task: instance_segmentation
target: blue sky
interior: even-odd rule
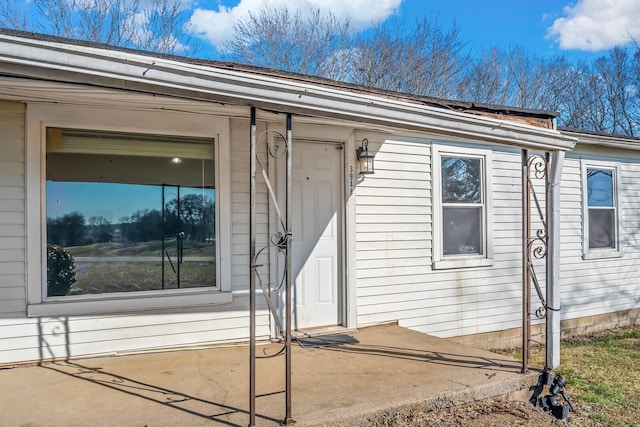
[[[161,186],[124,185],[97,183],[83,183],[47,182],[47,217],[54,218],[75,211],[81,212],[87,221],[92,216],[103,216],[112,223],[119,223],[121,217],[130,216],[134,211],[149,209],[161,210]]]
[[[371,0],[213,0],[209,1],[185,0],[185,7],[191,12],[191,22],[198,36],[208,43],[220,46],[232,37],[234,22],[268,2],[285,4],[291,9],[308,10],[309,6],[330,11],[339,16],[350,16],[355,28],[364,29],[395,14],[405,14],[408,18],[437,17],[443,26],[447,27],[456,23],[464,40],[468,41],[472,52],[492,46],[504,47],[521,46],[534,55],[564,55],[572,59],[592,59],[603,54],[614,45],[630,45],[633,38],[640,41],[640,0]]]
[[[100,183],[66,182],[57,182],[47,181],[47,191],[46,210],[48,218],[55,218],[76,211],[83,214],[87,223],[92,216],[101,216],[107,219],[112,224],[120,223],[123,217],[130,216],[137,211],[162,209],[162,187],[158,185],[136,185]],[[195,194],[213,200],[215,196],[213,190],[204,190],[182,187],[180,191],[180,197],[190,194]],[[176,188],[168,186],[165,191],[165,203],[177,197]]]
[[[543,56],[554,55],[563,55],[571,59],[582,59],[591,60],[617,45],[631,46],[633,39],[640,41],[640,0],[175,0],[180,2],[190,25],[189,33],[202,41],[205,49],[198,54],[207,58],[216,59],[207,47],[222,47],[233,38],[235,24],[250,13],[258,10],[266,4],[287,6],[290,11],[297,10],[304,14],[313,9],[330,12],[339,17],[349,17],[353,28],[357,30],[364,30],[395,15],[404,15],[410,19],[437,18],[443,27],[448,28],[455,22],[463,40],[468,42],[472,53],[476,53],[483,48],[520,46],[530,53]],[[138,0],[141,8],[153,8],[157,0]],[[23,2],[27,15],[34,7],[32,0],[17,0]],[[144,13],[132,18],[136,21],[145,21]],[[82,1],[75,0],[75,4],[83,5]]]
[[[412,15],[437,15],[442,23],[450,24],[455,22],[463,38],[470,42],[470,48],[474,51],[492,46],[498,46],[506,48],[510,46],[521,46],[531,53],[542,56],[553,55],[565,55],[574,58],[590,58],[594,56],[593,52],[580,49],[562,49],[557,41],[547,36],[555,20],[564,16],[563,6],[570,2],[555,0],[468,0],[428,1],[410,0],[403,2],[403,8]]]

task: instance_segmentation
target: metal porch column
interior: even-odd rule
[[[250,200],[250,223],[249,227],[250,241],[250,303],[250,361],[249,410],[250,414],[249,427],[255,427],[255,422],[256,410],[255,406],[256,396],[256,368],[255,364],[256,340],[256,291],[255,287],[256,283],[256,264],[255,260],[256,248],[256,204],[255,200],[256,190],[256,111],[255,107],[251,107],[250,118],[250,192],[249,196]]]
[[[285,198],[286,202],[286,255],[285,259],[286,289],[285,315],[286,319],[285,342],[286,352],[285,370],[286,396],[286,413],[284,421],[284,425],[288,426],[295,423],[291,416],[292,391],[291,376],[292,364],[291,343],[292,321],[292,277],[291,264],[292,222],[292,200],[291,202],[292,189],[292,115],[288,113],[286,117],[286,191]]]
[[[261,290],[279,333],[284,335],[285,371],[285,416],[282,424],[288,426],[296,423],[291,416],[292,389],[291,380],[292,361],[291,346],[292,324],[292,264],[291,260],[292,222],[292,116],[289,112],[286,116],[286,136],[275,130],[266,130],[257,136],[256,115],[256,109],[252,106],[250,124],[250,284],[250,409],[249,413],[250,417],[249,427],[255,427],[256,406],[256,284],[260,284]],[[284,254],[285,316],[286,323],[284,329],[271,298],[272,288],[265,286],[260,278],[257,269],[259,265],[258,258],[269,247],[275,247]],[[272,237],[269,244],[258,251],[256,247],[256,173],[258,165],[263,178],[282,230]],[[267,156],[278,157],[285,156],[285,213],[284,218],[278,205],[278,199],[265,168],[257,156],[256,144],[268,133],[275,134],[277,138],[285,143],[284,152],[280,151],[282,146],[278,143],[271,144],[267,139]]]
[[[529,266],[529,262],[530,250],[529,246],[531,225],[530,210],[530,193],[529,170],[529,151],[523,148],[522,153],[522,231],[523,252],[522,253],[523,271],[522,284],[523,288],[522,317],[522,365],[521,372],[526,374],[528,370],[529,360],[530,325],[531,319],[530,315],[531,303],[531,280]]]
[[[547,266],[546,296],[547,300],[546,335],[546,355],[545,368],[552,370],[560,367],[560,347],[561,321],[560,310],[561,306],[559,285],[560,279],[560,185],[565,153],[559,150],[552,153],[551,168],[548,181],[547,196],[548,240],[547,249],[548,253]]]

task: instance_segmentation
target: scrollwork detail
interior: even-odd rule
[[[542,305],[534,311],[535,316],[540,319],[544,319],[547,314],[546,302],[536,275],[536,269],[533,262],[534,259],[540,260],[547,257],[548,243],[548,238],[547,225],[545,219],[544,210],[540,203],[536,194],[536,189],[532,182],[532,178],[543,180],[547,180],[549,167],[548,158],[544,155],[536,154],[530,156],[527,160],[527,166],[526,189],[528,197],[532,196],[542,227],[535,230],[535,237],[530,237],[527,246],[527,261],[529,272],[529,277],[535,286],[536,291]]]
[[[542,179],[546,177],[547,173],[548,165],[546,160],[544,156],[540,155],[532,155],[528,161],[528,166],[529,170],[533,172],[534,177],[538,179]]]
[[[534,248],[532,252],[534,257],[537,259],[544,259],[547,253],[546,246],[544,245],[539,245]]]
[[[258,135],[256,139],[258,142],[262,140],[262,138],[269,134],[274,134],[275,136],[274,140],[270,142],[267,138],[267,141],[266,139],[267,151],[269,155],[274,158],[279,158],[284,156],[287,150],[286,137],[281,132],[274,130],[266,130],[259,135]]]

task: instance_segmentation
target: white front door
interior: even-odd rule
[[[293,317],[295,329],[341,325],[343,321],[341,247],[342,243],[341,194],[342,152],[339,145],[319,143],[298,142],[293,144],[292,184],[293,212],[292,275],[295,281],[293,300]]]

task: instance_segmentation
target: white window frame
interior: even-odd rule
[[[620,245],[620,202],[619,198],[620,192],[620,179],[621,165],[619,162],[609,161],[589,160],[581,159],[582,206],[582,250],[582,259],[587,260],[610,258],[618,258],[623,256],[623,252]],[[613,174],[614,208],[615,234],[615,248],[589,248],[589,215],[587,169],[603,169],[612,170]]]
[[[27,243],[27,316],[81,315],[192,307],[230,303],[232,299],[231,286],[231,221],[230,172],[230,129],[228,119],[194,114],[104,107],[45,104],[28,104],[26,115],[26,177],[27,199],[26,203]],[[46,127],[72,128],[104,131],[161,134],[215,139],[214,161],[216,190],[216,287],[117,293],[55,297],[46,297],[46,162]]]
[[[480,267],[486,267],[494,265],[493,252],[492,201],[491,176],[493,176],[492,169],[492,150],[433,144],[432,149],[432,189],[433,211],[433,256],[432,269],[446,269]],[[483,215],[482,219],[483,229],[482,237],[483,247],[483,254],[459,255],[444,256],[443,251],[443,215],[441,159],[448,156],[474,158],[480,158],[483,163],[483,174],[482,178],[483,192]]]

